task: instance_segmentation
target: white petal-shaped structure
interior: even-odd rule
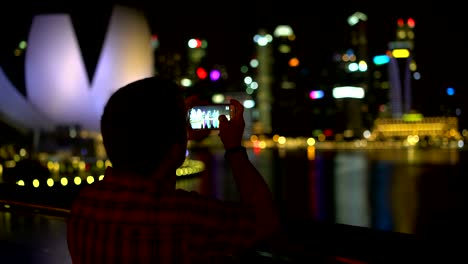
[[[33,19],[28,38],[28,45],[25,56],[25,77],[27,94],[30,102],[43,112],[57,125],[79,125],[84,128],[97,128],[97,112],[91,98],[88,78],[77,39],[73,29],[71,19],[68,14],[48,14],[46,15],[37,15]]]
[[[47,117],[31,104],[27,100],[13,85],[7,77],[1,67],[0,70],[0,112],[4,121],[17,128],[23,130],[27,130],[32,129],[36,130],[52,131],[54,127],[51,121]]]
[[[121,6],[114,6],[107,33],[92,83],[91,93],[97,107],[99,116],[100,116],[106,102],[110,95],[120,87],[141,78],[152,76],[154,73],[154,58],[153,49],[151,45],[151,32],[145,16],[138,10]]]
[[[28,46],[25,59],[25,74],[26,88],[29,101],[52,121],[52,125],[80,125],[84,130],[99,131],[99,120],[105,103],[111,94],[120,87],[130,82],[146,77],[152,76],[154,72],[154,56],[151,44],[151,32],[145,16],[141,11],[123,6],[114,6],[103,46],[93,78],[87,75],[86,69],[69,14],[51,14],[37,15],[33,19],[28,39]]]

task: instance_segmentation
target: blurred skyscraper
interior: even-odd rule
[[[265,31],[267,30],[261,29],[254,39],[256,44],[256,51],[258,63],[257,72],[257,81],[259,87],[257,93],[257,107],[256,107],[258,115],[257,125],[255,128],[257,134],[270,134],[272,131],[272,118],[271,114],[273,98],[271,89],[273,79],[272,70],[274,60],[272,56],[272,36]]]
[[[362,133],[365,128],[364,119],[368,112],[367,95],[369,89],[370,77],[367,32],[367,17],[364,13],[356,12],[349,16],[347,22],[349,26],[350,41],[348,46],[345,50],[336,53],[335,59],[336,65],[335,77],[333,87],[333,97],[335,98],[336,110],[336,124],[335,131],[338,135],[342,135],[346,138],[362,137]]]
[[[389,68],[390,90],[390,110],[393,118],[399,118],[413,110],[412,107],[413,94],[412,89],[412,82],[414,78],[413,74],[416,69],[416,64],[414,60],[414,40],[415,36],[413,30],[415,26],[415,21],[411,18],[406,20],[398,19],[397,24],[396,40],[389,43],[390,59]]]
[[[296,43],[296,37],[292,28],[288,25],[280,25],[275,28],[273,36],[273,49],[272,47],[274,61],[272,71],[272,93],[273,97],[271,113],[272,117],[272,129],[274,133],[286,136],[300,136],[306,133],[306,128],[307,120],[303,115],[305,108],[305,101],[308,100],[303,91],[304,87],[299,84],[300,75],[300,62],[297,56]]]

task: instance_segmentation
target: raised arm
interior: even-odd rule
[[[241,202],[254,208],[256,215],[256,227],[258,239],[264,239],[276,232],[279,227],[279,218],[277,210],[273,200],[272,194],[268,186],[263,177],[249,159],[245,149],[242,144],[242,140],[245,126],[244,116],[243,118],[244,106],[238,101],[231,98],[231,119],[228,121],[225,115],[219,116],[220,126],[219,136],[223,144],[226,151],[225,156],[231,167],[234,179],[239,190]]]

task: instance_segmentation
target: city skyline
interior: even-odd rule
[[[462,18],[459,14],[462,9],[456,6],[428,4],[424,6],[410,5],[398,1],[383,7],[369,1],[357,1],[326,3],[322,7],[314,6],[310,7],[294,1],[285,6],[273,5],[265,1],[254,1],[251,6],[244,3],[227,3],[224,7],[216,2],[207,2],[202,6],[195,2],[164,2],[161,9],[158,8],[159,3],[151,3],[144,1],[129,2],[122,1],[113,3],[123,4],[141,9],[147,16],[153,33],[160,37],[161,49],[179,51],[184,49],[187,40],[191,37],[200,37],[208,40],[208,56],[213,64],[227,65],[229,72],[237,73],[241,65],[246,63],[253,50],[252,38],[261,27],[271,31],[279,24],[289,24],[293,29],[297,38],[297,50],[303,64],[310,68],[315,74],[319,74],[322,66],[331,58],[332,54],[340,49],[346,49],[349,44],[346,19],[352,12],[360,11],[368,15],[368,25],[369,53],[370,57],[382,54],[387,50],[387,44],[395,39],[396,19],[412,17],[416,22],[416,34],[415,55],[422,74],[423,91],[415,90],[417,94],[432,92],[433,98],[442,98],[445,87],[454,87],[458,98],[451,101],[462,106],[468,94],[465,90],[467,82],[463,75],[465,71],[461,58],[463,49],[466,45],[466,33],[463,29]],[[18,14],[1,20],[2,32],[9,37],[2,43],[0,62],[2,66],[10,60],[12,51],[19,40],[27,35],[28,21],[34,13],[67,12],[71,13],[85,60],[89,66],[95,63],[100,52],[101,38],[110,14],[110,6],[93,7],[86,10],[75,2],[56,4],[46,3],[38,5],[13,6],[11,10]],[[437,113],[439,109],[434,109],[434,102],[423,98],[415,98],[417,107]],[[11,29],[11,23],[19,26]]]

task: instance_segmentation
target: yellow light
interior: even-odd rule
[[[63,186],[66,186],[68,183],[68,179],[64,177],[62,177],[60,181]]]
[[[274,142],[278,142],[278,140],[280,136],[276,134],[277,135],[274,135],[272,139],[273,139]]]
[[[278,139],[278,143],[281,144],[285,144],[286,142],[286,138],[284,136],[280,136]]]
[[[3,172],[3,167],[0,163],[0,176]]]
[[[415,71],[417,70],[417,65],[414,60],[410,62],[409,66],[410,70],[414,72]]]
[[[19,153],[21,157],[25,157],[27,153],[25,149],[23,148],[21,148],[19,152]]]
[[[321,143],[322,142],[326,140],[326,136],[324,134],[320,134],[318,137],[318,139]]]
[[[33,183],[33,187],[38,188],[40,184],[39,180],[38,179],[34,179],[32,185]]]
[[[104,162],[102,160],[98,160],[97,162],[96,160],[96,165],[98,168],[102,168],[104,166]]]
[[[17,185],[21,186],[25,186],[25,184],[23,180],[19,180],[18,182],[17,180]]]
[[[52,178],[48,178],[47,180],[47,184],[50,188],[51,187],[54,185],[54,180]]]
[[[13,160],[7,160],[9,161],[5,161],[5,167],[8,168],[14,168],[16,166],[16,162]]]
[[[19,49],[15,49],[14,51],[14,55],[16,56],[20,56],[22,53],[23,52]]]
[[[84,161],[80,161],[78,165],[79,166],[79,170],[84,170],[86,167],[86,163]]]
[[[417,135],[408,135],[407,138],[407,142],[411,145],[415,145],[417,144],[419,140],[419,136]]]
[[[410,55],[410,53],[408,49],[394,49],[392,52],[392,56],[395,58],[408,58]]]
[[[315,153],[316,155],[315,147],[313,146],[308,146],[307,149],[307,154],[308,160],[315,160]]]
[[[267,145],[265,141],[261,141],[259,142],[259,146],[261,149],[265,149]]]
[[[99,181],[103,180],[104,179],[104,175],[100,175],[98,179],[99,179]]]
[[[80,185],[82,181],[80,177],[79,176],[75,176],[77,177],[74,177],[74,181],[75,185]]]
[[[86,180],[88,184],[92,184],[94,181],[94,177],[92,175],[88,175],[90,176],[87,176]]]
[[[54,169],[54,162],[50,161],[47,162],[47,166],[49,170],[49,171],[53,169]]]
[[[314,138],[308,138],[307,141],[307,145],[310,146],[314,146],[316,142]]]

